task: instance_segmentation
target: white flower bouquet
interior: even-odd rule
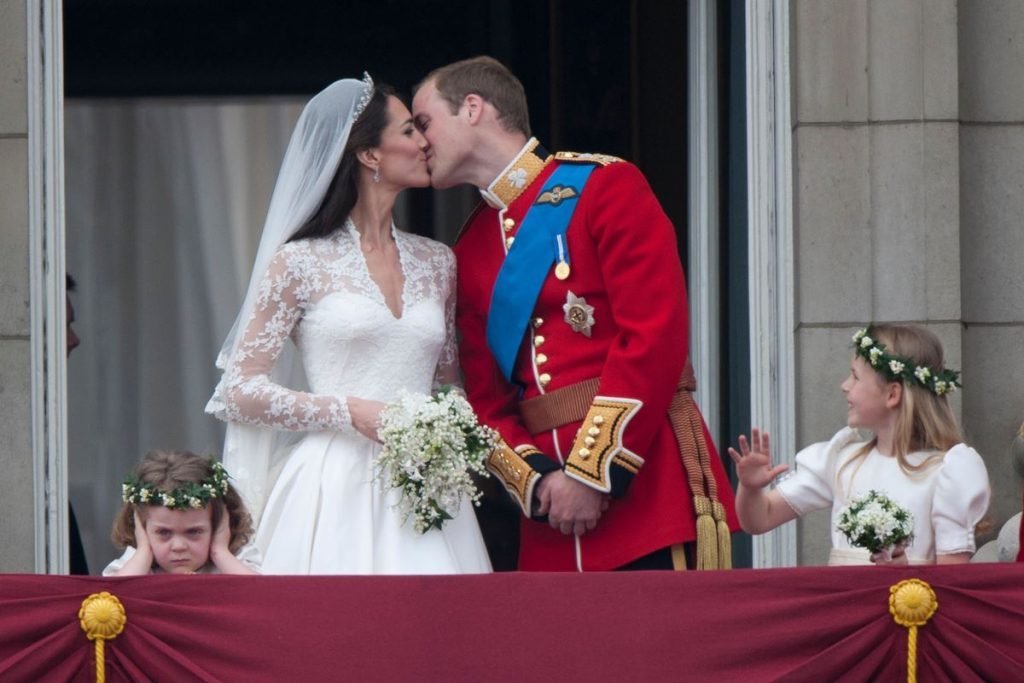
[[[396,401],[383,408],[378,433],[384,445],[376,460],[377,476],[401,491],[400,509],[406,521],[413,515],[415,530],[422,534],[433,528],[439,528],[458,513],[464,495],[476,503],[481,496],[470,473],[489,476],[484,466],[485,458],[496,446],[498,435],[494,430],[480,424],[466,399],[458,392],[445,388],[433,396],[400,391]]]
[[[837,530],[843,533],[852,546],[865,548],[873,554],[888,550],[900,544],[906,545],[913,537],[914,520],[911,513],[881,493],[871,489],[868,493],[855,499],[841,511],[837,524]]]

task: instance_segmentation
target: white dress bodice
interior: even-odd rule
[[[946,452],[916,452],[908,454],[907,459],[913,466],[929,462],[920,472],[909,474],[902,470],[896,458],[873,449],[858,462],[842,467],[866,443],[854,429],[844,427],[829,441],[811,445],[797,454],[795,472],[780,481],[775,488],[798,515],[831,506],[831,533],[833,563],[865,563],[869,562],[867,550],[851,547],[844,534],[837,529],[838,519],[843,509],[854,499],[874,490],[884,494],[914,515],[914,537],[906,552],[911,563],[934,563],[937,554],[952,554],[976,551],[975,528],[987,511],[990,499],[990,488],[986,466],[977,451],[963,444],[958,444]]]
[[[454,333],[454,257],[449,249],[438,242],[392,229],[400,259],[403,281],[400,316],[394,316],[367,267],[355,226],[350,222],[328,237],[303,240],[284,245],[275,256],[261,284],[253,314],[207,410],[224,420],[290,430],[313,431],[328,429],[351,432],[351,421],[344,398],[348,396],[387,401],[401,388],[426,393],[437,385],[457,383],[456,347]],[[283,345],[290,336],[300,352],[310,392],[294,390],[270,379]]]
[[[252,451],[225,446],[233,459],[232,474],[256,502],[266,496],[255,539],[263,556],[262,569],[265,574],[434,574],[490,572],[491,567],[470,499],[464,498],[458,512],[440,528],[420,535],[399,511],[400,491],[386,486],[374,466],[381,445],[354,430],[347,407],[347,396],[390,402],[402,388],[414,393],[430,393],[439,386],[458,384],[457,352],[454,328],[455,260],[446,245],[392,229],[399,256],[403,286],[397,316],[368,270],[355,226],[349,222],[332,236],[291,242],[279,249],[261,283],[253,313],[207,410],[222,419],[255,427],[304,432],[296,444],[283,448],[273,467],[251,466]],[[283,381],[278,360],[289,337],[299,351],[310,391],[301,391]],[[263,471],[274,470],[265,481]]]

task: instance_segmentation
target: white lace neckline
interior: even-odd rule
[[[366,256],[361,245],[361,234],[352,219],[348,218],[345,223],[344,228],[354,242],[359,257],[358,260],[369,285],[367,289],[371,292],[378,303],[382,304],[391,315],[393,319],[397,321],[402,319],[407,309],[407,295],[409,278],[404,265],[409,261],[405,243],[400,232],[392,221],[390,231],[398,252],[399,268],[402,278],[402,282],[399,297],[400,310],[397,316],[389,304],[382,288],[370,271]]]

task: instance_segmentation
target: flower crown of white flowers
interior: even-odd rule
[[[852,340],[855,353],[863,358],[878,372],[882,374],[890,381],[900,381],[907,384],[915,384],[924,388],[939,396],[944,396],[953,392],[962,385],[959,380],[959,371],[948,369],[936,370],[924,365],[918,365],[906,357],[888,353],[885,346],[868,335],[869,327],[858,331],[854,334]]]
[[[212,500],[223,497],[228,491],[228,474],[221,463],[211,458],[210,466],[212,471],[211,475],[198,483],[192,482],[169,492],[163,491],[154,485],[139,480],[133,476],[129,476],[122,485],[122,498],[125,503],[155,505],[161,505],[170,509],[202,509]]]

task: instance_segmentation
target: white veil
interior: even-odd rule
[[[290,139],[274,189],[247,291],[240,311],[219,352],[216,364],[223,372],[230,368],[246,326],[252,315],[261,282],[276,252],[318,209],[338,168],[353,124],[373,96],[374,86],[370,76],[364,73],[364,80],[348,79],[336,81],[312,98],[302,112]],[[288,434],[279,430],[228,422],[223,455],[224,465],[246,503],[255,524],[259,519],[273,480],[271,476],[287,445]],[[271,380],[297,389],[293,380],[294,347],[287,343],[272,373]],[[224,411],[223,376],[206,408],[208,414]]]

